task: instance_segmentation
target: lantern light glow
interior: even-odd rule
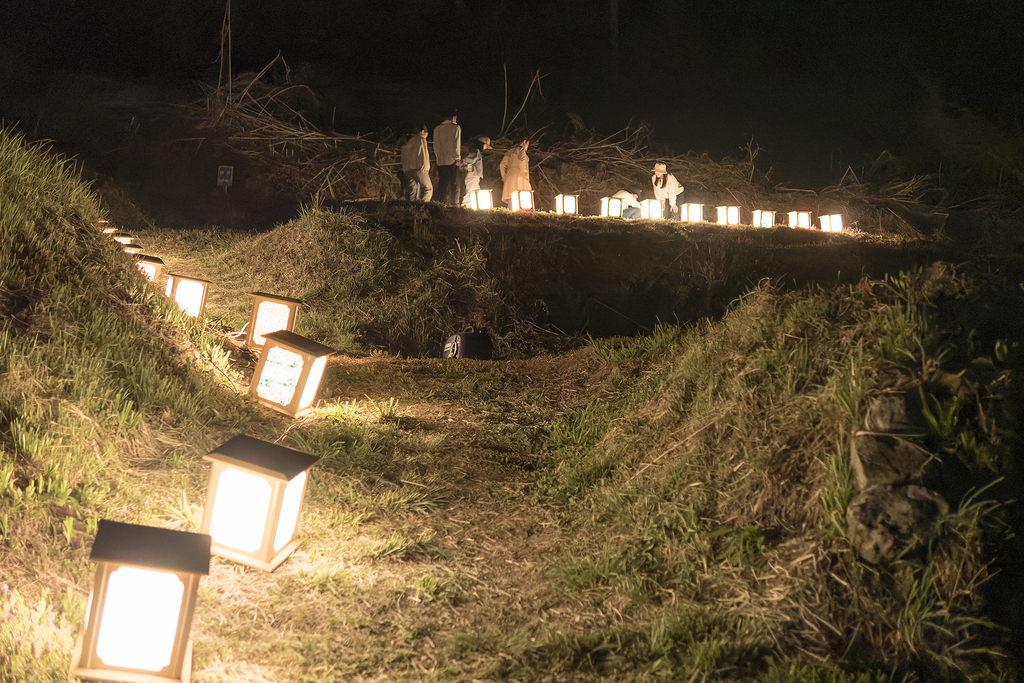
[[[264,334],[263,351],[250,386],[250,392],[261,404],[294,417],[301,415],[310,409],[317,393],[326,365],[327,357],[334,353],[333,349],[285,330]]]
[[[555,197],[556,205],[555,214],[578,214],[578,195],[568,195],[560,194]]]
[[[719,206],[717,209],[717,221],[719,225],[739,225],[740,221],[740,207],[736,206]]]
[[[533,192],[529,190],[513,191],[510,197],[510,209],[513,211],[530,210],[534,210],[534,201]]]
[[[473,210],[488,210],[493,208],[493,204],[491,190],[480,189],[470,193],[470,208]]]
[[[653,199],[647,199],[640,202],[641,218],[648,219],[661,219],[663,216],[663,209],[664,205],[661,201]]]
[[[843,227],[843,220],[841,214],[835,214],[833,215],[827,215],[819,216],[819,220],[821,225],[821,229],[825,232],[832,232],[837,233],[842,231]]]
[[[188,639],[197,596],[199,577],[209,573],[211,538],[207,535],[100,520],[90,559],[98,564],[87,606],[86,621],[78,637],[72,658],[71,673],[83,679],[130,683],[188,683],[191,672],[191,643]]]
[[[601,217],[621,217],[623,205],[622,199],[615,197],[604,197],[601,201]]]
[[[149,281],[154,282],[160,277],[164,266],[164,262],[160,258],[147,255],[138,255],[136,259],[136,264],[139,270]]]
[[[810,211],[790,211],[788,214],[789,227],[794,228],[802,228],[809,229],[811,225]]]
[[[262,349],[264,342],[264,336],[269,333],[281,330],[293,331],[298,309],[303,304],[300,300],[257,292],[252,294],[254,299],[248,327],[249,331],[247,342],[247,346],[254,349]]]
[[[198,317],[202,315],[210,282],[204,280],[173,274],[168,274],[166,289],[166,295],[177,303],[182,310],[192,317]]]
[[[703,204],[688,203],[680,206],[680,219],[684,221],[695,222],[699,222],[703,221]]]
[[[203,458],[212,463],[202,529],[212,535],[212,553],[266,571],[272,571],[283,562],[301,542],[296,533],[309,469],[319,458],[289,448],[239,434]]]
[[[754,227],[769,228],[775,226],[775,218],[776,212],[768,210],[754,210],[752,223]]]

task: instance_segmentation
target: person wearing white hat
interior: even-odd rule
[[[668,174],[666,163],[656,163],[653,168],[652,183],[655,199],[660,200],[665,206],[665,217],[678,216],[678,205],[682,203],[683,195],[683,188],[673,174]]]
[[[489,137],[481,136],[471,141],[469,145],[469,150],[462,160],[460,168],[465,173],[464,182],[464,192],[461,204],[466,207],[470,206],[470,194],[480,189],[481,181],[483,177],[483,162],[482,151],[491,149]]]

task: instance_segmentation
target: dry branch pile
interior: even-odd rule
[[[640,193],[641,198],[653,197],[651,180],[654,163],[664,163],[685,188],[685,200],[712,206],[737,205],[749,212],[755,209],[780,211],[805,210],[820,214],[843,213],[845,224],[873,234],[913,237],[941,230],[946,215],[921,202],[936,191],[931,179],[914,176],[909,180],[890,177],[883,184],[863,182],[851,168],[839,184],[822,190],[797,190],[776,185],[757,166],[759,147],[752,141],[737,156],[713,161],[708,155],[691,152],[683,156],[663,157],[650,154],[651,131],[645,126],[629,126],[607,137],[585,127],[580,119],[570,114],[568,128],[554,135],[547,131],[511,131],[492,141],[495,151],[486,153],[483,188],[500,189],[499,163],[504,152],[525,138],[531,138],[531,176],[539,207],[553,207],[556,194],[578,194],[583,215],[597,215],[600,199],[624,188]],[[353,136],[329,132],[315,122],[322,104],[310,87],[294,84],[280,55],[258,74],[207,89],[206,98],[193,106],[208,128],[225,132],[229,147],[261,162],[272,183],[306,201],[336,201],[358,199],[393,199],[400,196],[400,138],[386,129],[377,134]],[[883,167],[892,159],[884,153],[875,164]]]

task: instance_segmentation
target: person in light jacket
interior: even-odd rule
[[[427,141],[428,130],[424,124],[416,132],[401,149],[401,157],[403,173],[406,183],[404,190],[404,195],[407,200],[425,202],[430,201],[433,194],[433,187],[429,176],[430,162]]]
[[[641,206],[638,201],[639,193],[628,190],[621,190],[612,195],[613,198],[617,198],[622,200],[622,212],[621,217],[625,219],[633,219],[638,218],[641,214]]]
[[[462,160],[460,167],[465,174],[464,183],[464,193],[462,201],[463,206],[470,207],[470,194],[480,189],[481,181],[483,177],[483,161],[482,152],[491,148],[489,137],[480,136],[470,142],[469,150]]]
[[[437,126],[433,132],[433,146],[437,163],[438,179],[438,201],[445,204],[458,205],[458,169],[461,159],[461,128],[457,123],[457,112],[452,109],[450,117]]]
[[[510,149],[503,158],[499,168],[503,182],[502,199],[507,205],[513,192],[523,190],[533,190],[529,178],[529,159],[527,155],[530,140],[522,140],[520,144]]]
[[[666,164],[662,163],[656,163],[653,169],[652,182],[655,198],[664,204],[664,217],[678,217],[678,206],[683,202],[683,188],[673,174],[668,174]]]

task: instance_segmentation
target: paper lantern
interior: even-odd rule
[[[334,353],[333,349],[286,330],[265,334],[263,350],[250,386],[250,393],[261,404],[296,418],[310,410],[320,385],[328,356]]]
[[[529,210],[534,210],[534,201],[533,192],[528,190],[519,190],[511,193],[509,204],[512,211]]]
[[[568,195],[560,194],[555,197],[556,206],[555,213],[558,214],[578,214],[578,195]]]
[[[302,302],[296,299],[257,292],[252,294],[254,299],[248,327],[247,346],[253,349],[262,349],[264,342],[264,334],[281,330],[293,331],[298,309]]]
[[[299,451],[243,435],[231,439],[203,458],[212,464],[201,531],[212,536],[212,553],[265,571],[272,571],[286,559],[301,542],[297,530],[307,479],[307,471],[319,458]]]
[[[131,254],[136,255],[141,253],[143,249],[141,245],[133,242],[134,243],[125,244],[123,247],[123,252]]]
[[[703,220],[703,204],[687,203],[680,206],[680,220],[692,222],[699,222]]]
[[[719,225],[739,225],[740,221],[740,207],[736,206],[719,206],[717,209],[717,221]]]
[[[136,264],[139,270],[149,281],[154,282],[159,278],[162,273],[164,263],[160,258],[141,254],[136,256]]]
[[[775,226],[775,211],[761,210],[754,210],[752,223],[754,227],[769,228]]]
[[[604,197],[601,201],[601,217],[621,217],[622,213],[623,203],[621,198],[611,197]]]
[[[73,653],[70,673],[84,679],[130,683],[186,683],[190,680],[192,644],[189,637],[200,577],[209,573],[211,539],[208,535],[100,520],[90,558],[97,566],[87,606],[86,619]]]
[[[641,218],[650,219],[661,219],[663,215],[664,202],[653,199],[647,199],[640,202]]]
[[[470,208],[473,210],[487,210],[493,208],[493,204],[491,190],[485,190],[481,189],[470,193]]]
[[[830,215],[819,216],[821,228],[824,232],[833,232],[837,233],[842,231],[843,225],[842,215],[838,214]]]
[[[130,234],[126,233],[115,232],[112,235],[113,240],[123,245],[131,244],[134,240],[134,236]]]
[[[811,226],[811,213],[808,211],[790,211],[788,214],[789,227],[794,228],[802,228],[809,229]]]
[[[203,312],[210,282],[201,279],[191,278],[175,274],[168,274],[166,289],[166,295],[177,303],[182,310],[192,317],[199,317]]]

